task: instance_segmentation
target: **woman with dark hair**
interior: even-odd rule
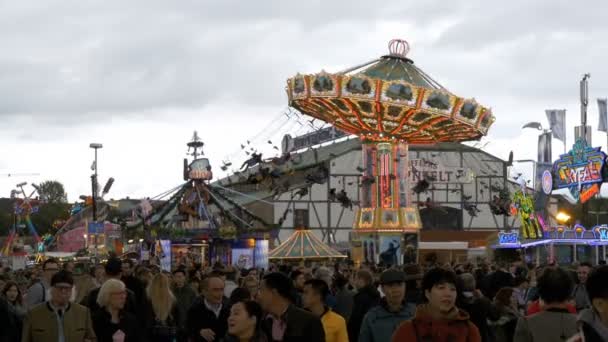
[[[261,306],[254,301],[248,300],[235,302],[231,308],[230,315],[228,319],[228,334],[224,340],[224,342],[267,342],[268,340],[262,329],[263,312]]]
[[[5,285],[2,291],[3,296],[13,308],[19,319],[23,319],[26,315],[27,311],[24,305],[22,293],[17,283],[13,281],[8,281]]]
[[[427,303],[418,306],[414,319],[406,321],[399,326],[392,337],[392,341],[441,341],[464,342],[480,342],[481,338],[477,327],[470,321],[469,316],[466,312],[456,307],[457,289],[458,279],[454,272],[440,268],[435,268],[428,271],[424,276],[422,283],[422,288]]]
[[[500,289],[497,293],[494,299],[494,305],[500,317],[496,320],[488,319],[488,325],[494,333],[495,342],[511,342],[513,339],[518,318],[522,316],[518,310],[518,302],[514,288],[505,287]]]

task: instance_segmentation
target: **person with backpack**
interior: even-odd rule
[[[470,320],[468,314],[456,306],[458,278],[454,272],[440,268],[433,268],[424,275],[422,286],[427,303],[418,306],[414,318],[404,322],[398,327],[392,336],[392,342],[409,341],[458,342],[481,342],[481,337],[478,329]]]

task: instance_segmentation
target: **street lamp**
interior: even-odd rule
[[[92,143],[88,146],[93,149],[94,149],[95,153],[95,157],[93,167],[94,174],[91,176],[92,186],[92,207],[93,221],[96,225],[97,221],[97,212],[96,208],[97,194],[97,182],[98,162],[97,157],[98,153],[98,149],[100,149],[104,146],[100,143]],[[97,263],[98,249],[98,238],[96,231],[94,236],[95,240],[95,258]]]

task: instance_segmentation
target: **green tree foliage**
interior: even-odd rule
[[[42,235],[49,233],[54,234],[55,232],[53,225],[56,220],[67,220],[70,215],[69,211],[71,206],[67,203],[45,203],[41,204],[37,213],[31,215],[31,219],[39,234]]]
[[[39,184],[39,189],[38,194],[43,201],[50,204],[63,203],[67,203],[67,194],[62,183],[52,180],[48,180],[50,181],[45,181]]]

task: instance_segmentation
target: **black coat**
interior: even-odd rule
[[[0,296],[0,338],[0,342],[4,342],[21,341],[22,322],[15,311],[10,304],[10,303]]]
[[[348,334],[350,342],[357,342],[358,340],[361,324],[366,313],[373,307],[379,304],[380,300],[380,295],[376,288],[369,286],[359,290],[354,296],[354,303],[352,312],[348,324]]]
[[[223,304],[218,318],[211,310],[209,310],[206,306],[203,300],[199,298],[190,308],[188,311],[186,322],[186,330],[191,342],[206,342],[200,335],[200,329],[210,329],[214,331],[217,340],[225,336],[227,332],[227,322],[230,312],[230,307],[225,300]]]
[[[290,305],[282,318],[286,323],[286,329],[282,341],[289,342],[302,342],[325,341],[325,332],[320,318],[309,312],[299,308],[294,305]],[[267,337],[269,342],[282,342],[273,340],[272,335],[272,318],[266,318],[263,322],[263,329]]]
[[[132,276],[123,276],[121,279],[127,288],[133,292],[135,296],[136,303],[140,305],[146,297],[145,287],[142,282],[138,279]]]
[[[146,300],[144,303],[144,316],[137,318],[146,320],[145,329],[146,341],[151,342],[156,342],[173,341],[173,337],[179,341],[185,340],[185,333],[183,327],[181,327],[179,323],[181,320],[181,313],[176,302],[173,307],[169,316],[165,322],[161,322],[157,320],[154,310],[150,301]],[[167,333],[171,332],[171,334]]]
[[[125,342],[142,342],[146,340],[142,336],[138,326],[136,317],[131,313],[124,311],[119,314],[120,320],[118,324],[112,323],[110,313],[103,309],[97,311],[92,314],[92,321],[94,330],[97,337],[97,342],[112,342],[113,338],[112,337],[116,331],[121,330],[125,335]]]
[[[492,337],[491,330],[488,325],[487,320],[489,319],[493,321],[500,319],[500,314],[488,299],[484,297],[477,298],[473,297],[467,298],[459,298],[458,308],[462,309],[468,313],[470,317],[470,321],[478,328],[482,342],[489,342],[493,340]]]

